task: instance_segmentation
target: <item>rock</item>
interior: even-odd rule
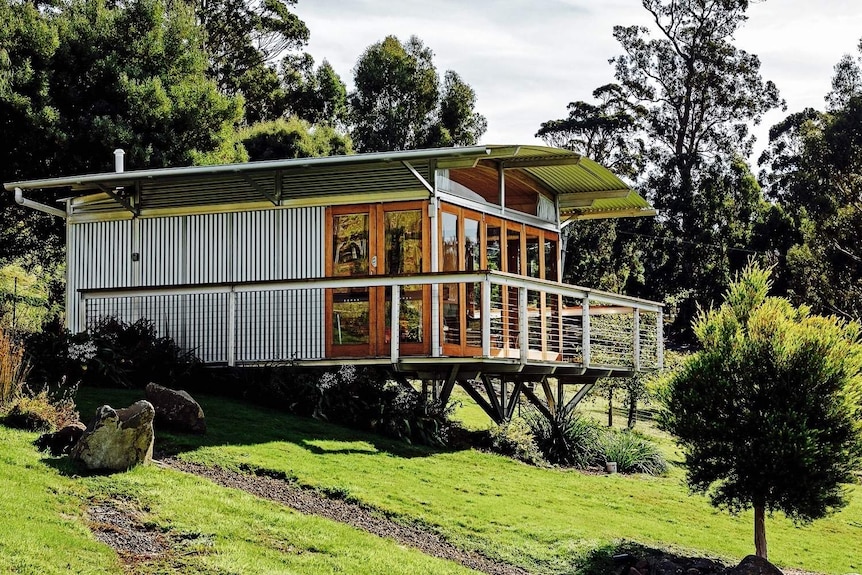
[[[206,433],[206,425],[204,413],[199,404],[185,391],[170,389],[151,382],[146,387],[146,399],[152,403],[156,413],[156,424],[167,428],[180,431],[202,434]]]
[[[52,456],[59,456],[64,454],[68,454],[86,430],[86,426],[80,422],[76,422],[62,428],[56,432],[43,434],[33,444],[41,451],[49,451]]]
[[[765,559],[754,555],[749,555],[742,560],[739,565],[728,571],[728,575],[783,575],[780,570]]]
[[[124,409],[115,410],[106,404],[98,408],[95,419],[89,424],[83,435],[71,450],[72,458],[83,463],[89,470],[107,470],[118,471],[128,469],[136,465],[146,463],[152,459],[153,442],[154,438],[153,423],[155,411],[151,402],[141,400]]]

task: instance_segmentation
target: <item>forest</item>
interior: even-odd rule
[[[762,77],[759,57],[735,46],[734,34],[746,20],[747,0],[721,2],[642,0],[656,26],[648,28],[619,24],[612,32],[620,47],[608,70],[610,82],[593,90],[593,100],[570,102],[567,117],[542,122],[535,134],[549,145],[568,148],[592,158],[624,177],[659,210],[659,217],[577,222],[565,227],[564,279],[568,282],[663,301],[667,307],[669,346],[692,342],[691,322],[698,309],[717,305],[738,272],[750,261],[772,269],[773,292],[821,313],[847,319],[862,318],[862,257],[857,244],[862,227],[862,46],[835,63],[832,86],[823,86],[823,109],[786,110],[778,86]],[[318,63],[305,51],[312,31],[296,14],[296,0],[0,0],[0,181],[111,171],[114,148],[124,147],[128,165],[133,169],[476,144],[487,128],[472,86],[454,70],[438,71],[432,49],[419,38],[387,36],[358,54],[349,84],[324,60]],[[63,307],[63,222],[16,206],[10,193],[0,198],[0,302],[4,327],[35,332]],[[769,143],[759,158],[752,158],[752,128],[771,109],[783,109],[787,116],[769,130]]]

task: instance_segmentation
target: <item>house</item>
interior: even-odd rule
[[[115,172],[4,184],[20,204],[67,219],[67,325],[76,332],[109,315],[131,322],[143,316],[210,365],[245,366],[289,362],[301,365],[371,364],[388,366],[395,374],[424,381],[445,401],[456,383],[463,385],[497,421],[510,417],[520,393],[550,409],[562,403],[567,385],[579,389],[568,401],[577,402],[599,377],[662,367],[662,309],[658,303],[561,283],[561,230],[573,220],[655,215],[647,202],[606,168],[576,153],[544,146],[480,146],[268,161],[240,164],[123,171],[121,150]],[[39,191],[66,189],[63,210],[37,202]],[[482,380],[486,397],[468,382]]]

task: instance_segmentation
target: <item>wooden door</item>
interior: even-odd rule
[[[426,272],[429,266],[427,220],[421,202],[336,207],[328,209],[327,218],[327,252],[326,273],[328,277],[347,277],[389,275],[408,275]],[[362,287],[327,289],[326,307],[327,321],[327,357],[383,357],[391,354],[391,287],[362,286]],[[429,325],[430,317],[429,301],[431,289],[421,285],[401,285],[399,324],[400,355],[427,354],[430,349]]]
[[[326,276],[335,278],[376,275],[379,262],[376,246],[377,230],[376,211],[373,206],[349,206],[329,209],[327,216],[327,247]],[[379,314],[376,289],[368,286],[328,289],[326,299],[327,329],[327,341],[326,352],[328,357],[372,357],[376,352],[376,319]]]

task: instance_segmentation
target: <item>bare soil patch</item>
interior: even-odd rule
[[[115,549],[125,562],[134,562],[159,558],[171,548],[171,542],[161,533],[143,523],[140,511],[129,502],[119,499],[96,502],[88,508],[88,518],[90,527],[97,539]]]

